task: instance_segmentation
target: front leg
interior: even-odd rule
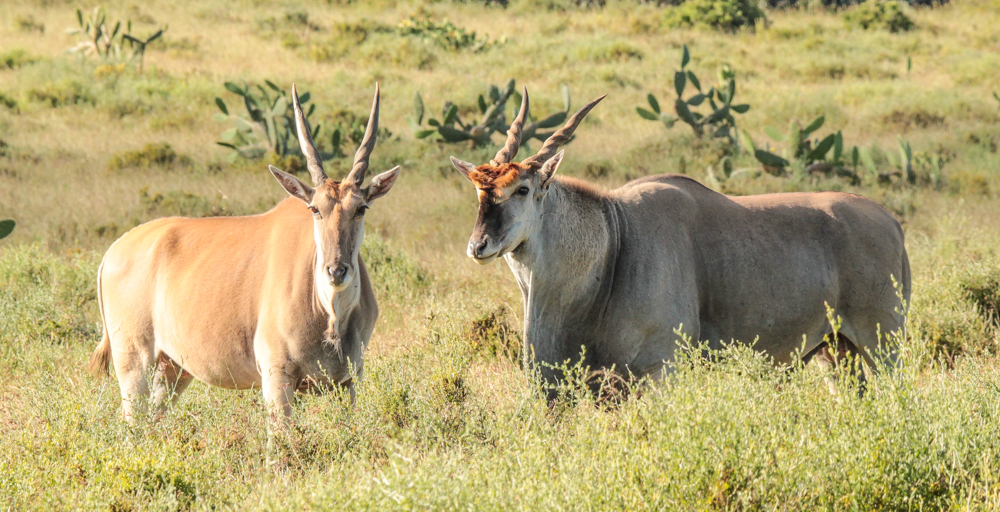
[[[297,381],[288,370],[288,363],[272,364],[262,368],[262,389],[265,402],[269,415],[269,421],[270,425],[286,426],[291,416]]]

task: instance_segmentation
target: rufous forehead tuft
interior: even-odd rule
[[[485,164],[477,167],[469,173],[468,177],[480,191],[489,191],[496,195],[502,195],[502,190],[515,184],[526,176],[526,170],[517,163],[505,163],[495,166]]]

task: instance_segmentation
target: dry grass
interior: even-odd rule
[[[529,1],[515,2],[507,9],[446,2],[309,3],[305,2],[112,2],[104,4],[112,17],[141,19],[137,33],[170,24],[163,43],[147,51],[145,72],[110,73],[64,52],[74,41],[61,30],[74,24],[76,2],[40,0],[0,8],[0,53],[21,48],[39,61],[0,72],[0,93],[17,101],[17,109],[0,109],[0,217],[19,221],[13,236],[0,242],[0,438],[0,501],[18,508],[307,508],[542,508],[841,509],[858,508],[987,508],[997,503],[996,470],[997,332],[962,294],[960,282],[1000,269],[995,219],[1000,212],[1000,111],[990,93],[1000,90],[1000,12],[991,0],[955,0],[947,7],[912,11],[918,29],[905,35],[849,30],[837,14],[820,11],[771,12],[767,28],[730,35],[663,28],[661,8],[621,1],[599,10],[548,11]],[[475,195],[446,157],[484,163],[495,150],[415,141],[406,122],[416,91],[435,109],[448,99],[467,109],[488,86],[514,78],[531,89],[533,111],[542,114],[560,109],[559,85],[570,84],[574,107],[606,91],[609,95],[580,128],[560,172],[595,179],[608,188],[644,174],[681,171],[700,179],[726,148],[696,140],[680,125],[668,131],[635,115],[648,92],[671,99],[673,74],[682,44],[691,47],[693,67],[706,83],[723,63],[737,71],[740,98],[753,108],[738,121],[759,140],[765,128],[826,114],[824,133],[842,129],[846,143],[893,149],[900,133],[918,150],[947,156],[940,189],[766,177],[724,183],[730,193],[833,189],[857,192],[883,203],[903,221],[915,278],[911,329],[916,371],[872,385],[881,390],[862,402],[827,397],[815,374],[776,374],[747,353],[707,374],[694,367],[670,387],[606,413],[583,403],[547,410],[515,361],[476,349],[476,322],[499,310],[520,316],[520,295],[505,265],[478,266],[465,257],[465,244],[475,218]],[[403,279],[378,298],[383,313],[368,353],[371,370],[356,410],[336,397],[306,398],[296,411],[302,427],[281,447],[267,445],[259,396],[194,386],[166,421],[132,430],[117,423],[115,388],[78,375],[98,333],[92,285],[99,254],[128,228],[157,216],[221,210],[232,215],[264,211],[285,195],[260,163],[226,163],[226,150],[214,144],[225,126],[211,119],[224,81],[266,79],[312,92],[320,120],[343,110],[363,116],[376,80],[383,90],[382,126],[394,133],[376,148],[372,169],[403,165],[400,182],[368,213],[369,251],[386,250],[410,263],[392,271]],[[379,32],[332,60],[312,61],[309,45],[332,44],[337,23],[370,22],[391,27],[416,12],[507,42],[481,52],[453,52]],[[166,142],[191,165],[108,170],[113,156]],[[305,10],[315,29],[294,37],[261,32],[259,20]],[[36,98],[71,91],[83,96],[76,104],[54,106]],[[182,206],[149,202],[154,194],[191,199]],[[46,32],[17,28],[29,14]],[[935,353],[955,368],[926,365]],[[345,172],[345,163],[333,161],[330,173]],[[404,282],[419,275],[427,283],[412,287]],[[737,167],[753,164],[746,155],[737,155]]]

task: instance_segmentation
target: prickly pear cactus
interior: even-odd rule
[[[163,32],[167,30],[165,26],[146,38],[140,38],[132,33],[132,22],[128,19],[124,24],[118,20],[111,27],[106,12],[102,7],[97,7],[85,16],[82,10],[76,9],[76,16],[78,23],[78,27],[66,30],[68,34],[77,36],[78,42],[68,51],[86,55],[95,54],[105,60],[134,62],[138,59],[138,69],[142,71],[144,56],[147,45],[162,36]],[[128,43],[131,53],[127,56],[123,50],[125,43]]]
[[[821,139],[810,139],[811,135],[822,127],[825,121],[825,116],[819,116],[803,128],[797,120],[790,121],[788,133],[785,134],[771,127],[765,127],[765,132],[770,139],[778,143],[788,142],[788,147],[783,156],[776,155],[768,146],[764,149],[757,148],[749,134],[744,131],[741,135],[745,148],[761,163],[765,170],[772,174],[783,175],[788,169],[792,169],[794,174],[822,174],[849,177],[854,184],[860,181],[856,171],[859,163],[860,153],[856,146],[851,152],[853,171],[848,169],[845,157],[842,132],[838,131]]]
[[[674,74],[674,88],[677,97],[674,102],[675,115],[662,112],[659,102],[653,94],[648,94],[647,98],[651,111],[641,107],[636,108],[638,115],[647,120],[663,122],[667,128],[672,128],[677,121],[681,121],[689,125],[699,139],[707,134],[711,137],[728,139],[735,145],[737,131],[734,115],[746,113],[751,107],[747,104],[733,104],[736,91],[735,73],[726,65],[719,71],[719,83],[704,91],[696,74],[686,68],[690,61],[690,55],[687,45],[683,46],[680,68]],[[684,95],[689,83],[695,91],[685,100]],[[696,111],[706,107],[708,111],[700,112]]]
[[[269,154],[277,155],[282,157],[300,154],[295,127],[294,115],[290,100],[284,90],[268,80],[264,80],[266,87],[261,85],[250,86],[245,83],[241,86],[232,82],[225,82],[225,87],[228,91],[240,97],[242,105],[246,111],[246,116],[231,114],[226,103],[222,98],[216,97],[215,102],[221,113],[216,115],[216,120],[220,122],[232,122],[234,126],[222,133],[222,140],[216,144],[233,150],[229,158],[231,162],[237,158],[254,159],[262,158]],[[326,159],[344,155],[340,151],[340,132],[335,130],[331,140],[334,152],[320,154]],[[315,104],[309,104],[311,94],[307,92],[300,95],[300,99],[307,121],[315,110]],[[312,129],[312,137],[316,141],[321,131],[321,125],[317,123]]]
[[[15,220],[4,220],[0,222],[0,239],[4,238],[11,234],[15,226]]]
[[[458,114],[458,106],[449,101],[444,104],[440,120],[436,118],[429,118],[424,126],[425,105],[419,92],[415,95],[414,106],[414,113],[409,122],[416,138],[453,143],[470,141],[473,146],[479,147],[491,144],[491,135],[496,132],[505,133],[509,128],[506,119],[506,107],[508,103],[513,103],[515,110],[521,101],[521,94],[516,91],[516,83],[512,78],[502,90],[497,85],[491,85],[486,94],[478,96],[477,105],[480,115],[478,122],[464,122]],[[538,121],[528,120],[522,130],[522,147],[528,149],[527,142],[533,138],[544,142],[553,132],[540,131],[554,128],[565,121],[568,115],[570,106],[570,95],[568,87],[564,85],[562,89],[564,109]]]

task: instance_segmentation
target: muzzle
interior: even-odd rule
[[[470,240],[467,250],[468,256],[474,259],[477,263],[484,264],[489,263],[498,256],[499,250],[488,235],[484,235],[480,237],[473,236]]]
[[[331,283],[335,289],[342,289],[351,282],[352,276],[351,267],[345,263],[338,263],[338,264],[327,266],[326,271]]]

